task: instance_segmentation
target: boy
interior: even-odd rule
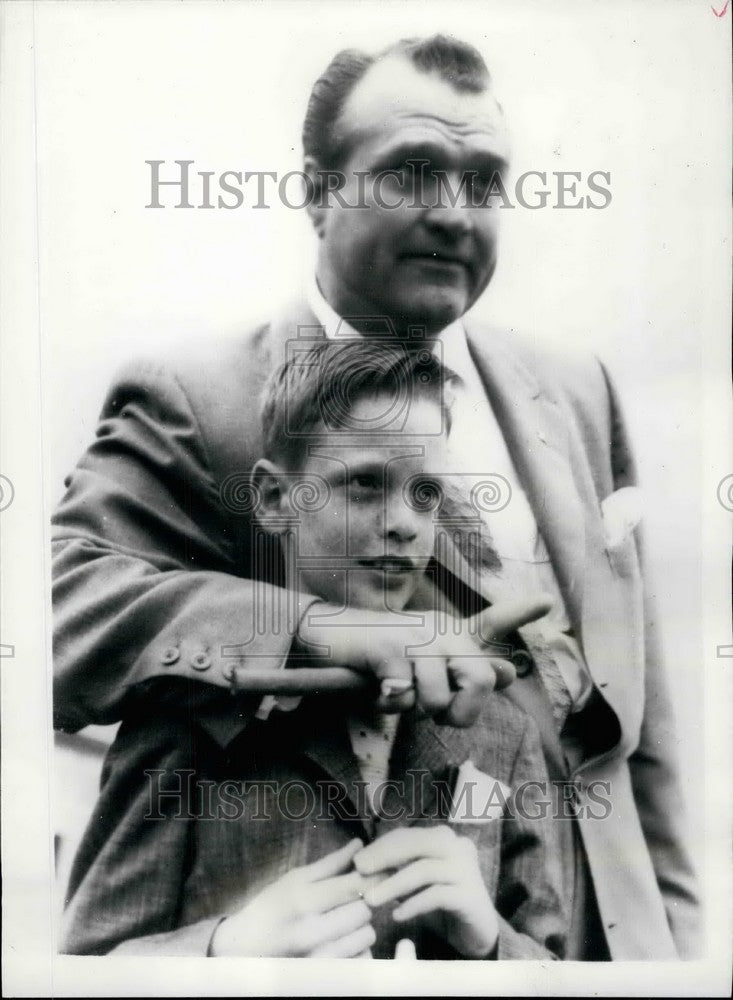
[[[458,771],[487,781],[495,791],[541,794],[548,783],[534,723],[501,694],[489,696],[474,727],[451,730],[417,714],[399,678],[374,692],[364,688],[330,696],[321,693],[298,700],[266,697],[245,731],[222,750],[190,716],[140,704],[123,725],[105,766],[101,799],[72,874],[65,950],[202,955],[315,955],[392,957],[399,938],[410,937],[420,958],[544,958],[562,956],[564,933],[557,848],[540,803],[525,795],[502,820],[470,809],[465,826],[451,825],[450,792]],[[340,615],[348,642],[349,610],[365,608],[394,616],[395,628],[417,610],[435,606],[460,614],[462,595],[437,578],[432,557],[440,520],[462,533],[460,500],[439,481],[449,415],[443,405],[444,371],[428,351],[359,340],[343,343],[321,342],[279,368],[266,388],[263,410],[264,455],[251,472],[259,526],[283,553],[287,588],[317,595],[323,603],[309,612]],[[463,546],[478,565],[493,566],[490,549],[466,527]],[[311,651],[295,648],[287,667],[307,666]],[[414,651],[411,669],[429,672],[430,659]],[[305,510],[301,490],[311,491]],[[467,789],[456,785],[453,801]],[[457,680],[461,662],[451,663]]]

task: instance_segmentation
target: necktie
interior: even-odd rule
[[[389,761],[400,716],[396,714],[388,714],[365,711],[357,716],[350,716],[347,721],[353,749],[363,778],[367,785],[368,802],[373,814],[378,815],[378,805],[375,801],[376,791],[388,777]]]

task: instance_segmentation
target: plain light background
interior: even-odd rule
[[[245,186],[245,205],[237,210],[146,210],[151,184],[146,160],[194,159],[192,170],[292,170],[300,166],[300,130],[309,88],[337,49],[344,47],[378,48],[398,37],[445,31],[474,42],[485,56],[512,132],[514,176],[526,171],[610,171],[613,200],[606,210],[505,210],[497,271],[476,312],[533,336],[596,352],[606,361],[621,391],[640,463],[652,564],[679,727],[679,743],[699,858],[703,853],[703,802],[709,802],[712,776],[703,770],[705,700],[703,661],[710,658],[710,635],[703,645],[706,516],[721,473],[710,444],[728,356],[725,340],[729,312],[730,20],[717,19],[706,2],[593,3],[567,2],[482,3],[258,2],[118,2],[33,4],[31,79],[37,225],[37,319],[42,413],[45,517],[63,493],[62,481],[91,439],[108,380],[120,363],[144,350],[184,350],[188,339],[226,331],[233,336],[272,312],[309,272],[313,248],[306,212],[283,208],[272,193],[268,210],[254,210],[253,181]]]

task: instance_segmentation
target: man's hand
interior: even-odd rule
[[[375,934],[371,924],[371,911],[362,898],[366,882],[352,867],[353,857],[364,845],[357,839],[310,865],[292,870],[264,890],[238,912],[220,923],[212,939],[211,952],[212,956],[369,957]]]
[[[524,601],[498,603],[474,617],[461,619],[439,611],[429,610],[411,613],[419,620],[407,624],[397,615],[354,608],[341,609],[319,602],[311,606],[300,625],[298,638],[311,652],[322,651],[319,665],[340,666],[372,675],[381,687],[376,709],[387,712],[404,712],[416,704],[438,722],[459,727],[471,726],[481,711],[483,698],[493,690],[508,686],[516,676],[513,663],[491,653],[491,646],[522,625],[542,617],[551,607],[551,599],[541,595]]]
[[[400,900],[400,904],[393,912],[393,920],[402,923],[419,916],[424,917],[427,925],[465,958],[484,958],[492,952],[498,939],[498,916],[481,876],[475,844],[470,839],[455,834],[448,825],[423,828],[402,828],[386,833],[358,852],[354,860],[355,868],[365,877],[388,873],[385,878],[365,890],[364,901],[374,908]]]

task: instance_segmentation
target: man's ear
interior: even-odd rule
[[[257,498],[257,518],[262,527],[270,533],[281,533],[287,525],[286,523],[291,512],[288,501],[288,491],[285,473],[280,466],[266,459],[260,459],[255,463],[250,476],[250,481],[254,494]]]
[[[312,223],[319,239],[323,237],[325,228],[326,216],[328,209],[328,172],[323,170],[318,160],[312,156],[308,155],[304,157],[303,171],[309,181],[312,194],[308,201],[307,210]]]

